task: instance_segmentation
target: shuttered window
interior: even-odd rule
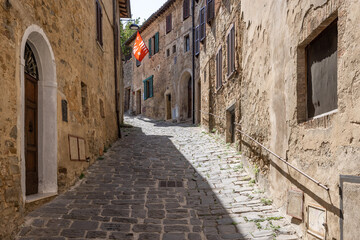
[[[183,20],[187,19],[190,15],[190,0],[184,0],[183,3]]]
[[[200,36],[199,31],[200,29],[198,25],[195,29],[195,54],[196,56],[199,55],[200,51],[200,41],[199,34]]]
[[[159,52],[159,32],[157,32],[153,37],[149,39],[149,47],[148,45],[149,51],[149,58]]]
[[[151,39],[150,37],[148,46],[149,52],[149,58],[151,58],[152,54],[152,37]]]
[[[148,100],[146,99],[154,97],[153,96],[153,74],[152,76],[148,78],[143,81],[144,85],[144,100]]]
[[[222,48],[220,48],[216,56],[216,88],[219,89],[222,85]]]
[[[215,15],[215,0],[207,0],[207,15],[206,13],[207,18],[207,22],[209,23],[214,19]]]
[[[232,74],[235,70],[235,29],[233,26],[227,36],[227,63],[228,69],[227,74],[228,76]]]
[[[202,7],[204,8],[201,8],[200,13],[200,40],[201,42],[205,39],[206,35],[206,7]]]
[[[338,55],[338,30],[337,19],[328,27],[306,47],[306,58],[307,88],[307,114],[309,119],[332,111],[338,109],[337,83]]]
[[[166,19],[166,33],[168,33],[172,31],[172,14],[171,14],[167,16]]]
[[[154,50],[154,54],[155,54],[159,52],[159,33],[158,31],[155,35],[154,40],[154,46],[155,44]]]
[[[102,9],[100,4],[98,0],[96,0],[96,22],[97,36],[96,40],[98,41],[101,46],[103,46],[103,42],[102,29]]]
[[[189,35],[186,35],[184,38],[184,52],[186,52],[190,51],[190,39]]]

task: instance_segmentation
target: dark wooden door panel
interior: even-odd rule
[[[25,74],[25,129],[25,135],[26,145],[25,143],[26,151],[25,159],[26,171],[26,195],[34,194],[38,193],[38,176],[37,143],[37,134],[38,130],[37,123],[37,80],[27,74]]]

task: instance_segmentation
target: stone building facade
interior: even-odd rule
[[[243,134],[238,135],[237,141],[246,161],[250,162],[259,182],[269,192],[277,206],[287,213],[305,239],[357,239],[359,234],[359,200],[360,120],[360,83],[358,58],[360,49],[359,13],[360,7],[357,2],[348,0],[263,1],[233,1],[215,1],[215,19],[206,28],[207,34],[200,53],[200,75],[203,86],[208,81],[207,86],[202,89],[202,124],[210,130],[214,128],[228,136],[228,110],[235,102],[235,120],[240,123],[239,129],[263,144],[290,164],[312,177],[313,181],[266,151]],[[234,80],[227,79],[226,38],[231,23],[235,23],[235,72]],[[223,45],[223,79],[227,81],[222,88],[216,90],[216,61],[220,45]],[[215,114],[222,119],[216,119],[207,112]]]
[[[134,58],[126,64],[132,64],[132,70],[125,75],[125,79],[133,79],[127,81],[132,82],[131,89],[131,97],[130,102],[133,102],[131,111],[136,114],[140,114],[154,119],[185,121],[191,119],[193,115],[192,102],[192,32],[191,0],[169,0],[143,24],[139,30],[144,41],[150,49],[150,53],[140,63]],[[195,84],[195,101],[199,105],[200,97],[198,84]],[[125,43],[130,47],[134,46],[135,34]],[[198,76],[196,73],[195,82],[198,83]],[[197,72],[198,70],[198,59],[196,59]],[[200,117],[197,113],[196,118]]]
[[[213,9],[215,16],[213,19],[207,18],[208,12],[207,1],[199,1],[198,11],[200,15],[197,20],[200,27],[205,20],[205,33],[204,37],[200,37],[200,81],[203,87],[201,89],[201,124],[210,131],[216,131],[225,136],[226,142],[233,143],[238,140],[234,122],[238,122],[240,118],[241,105],[240,103],[241,83],[242,33],[242,25],[240,17],[241,6],[240,2],[234,1],[214,1]],[[205,13],[205,16],[200,16]]]
[[[0,63],[1,67],[0,110],[0,225],[0,239],[7,239],[21,222],[24,215],[32,206],[69,188],[98,156],[118,138],[118,127],[122,119],[123,110],[120,105],[123,89],[120,55],[117,38],[119,17],[130,17],[130,2],[125,0],[63,1],[24,1],[2,0],[0,9],[2,30],[0,36]]]

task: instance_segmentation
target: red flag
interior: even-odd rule
[[[149,53],[149,51],[142,38],[140,35],[139,31],[138,30],[137,35],[133,50],[133,53],[136,59],[141,62],[145,56]]]

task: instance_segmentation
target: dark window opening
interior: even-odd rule
[[[62,121],[67,122],[68,122],[68,108],[67,106],[68,104],[66,100],[61,100],[62,112]]]
[[[215,15],[215,0],[207,0],[207,22],[209,23],[214,19]]]
[[[220,48],[216,56],[216,88],[219,89],[222,85],[222,48]]]
[[[81,82],[81,96],[82,108],[83,114],[87,117],[89,117],[89,113],[88,100],[87,85],[85,83]]]
[[[173,45],[173,53],[176,53],[176,45]]]
[[[170,49],[167,49],[167,54],[166,54],[168,58],[170,55]]]
[[[337,20],[328,27],[306,47],[307,71],[307,113],[308,119],[331,111],[337,109],[337,47],[338,39]]]
[[[188,34],[186,37],[185,35],[184,42],[185,46],[184,47],[185,52],[191,51],[190,50],[190,37]]]
[[[103,42],[102,29],[102,9],[99,1],[97,0],[96,1],[96,22],[97,36],[96,40],[98,41],[101,46],[103,46]]]
[[[166,33],[168,33],[172,31],[172,14],[171,14],[167,16],[166,19]]]
[[[190,15],[190,0],[184,0],[183,3],[183,20],[187,19]]]
[[[141,66],[141,62],[140,61],[136,59],[136,65],[137,67]]]

